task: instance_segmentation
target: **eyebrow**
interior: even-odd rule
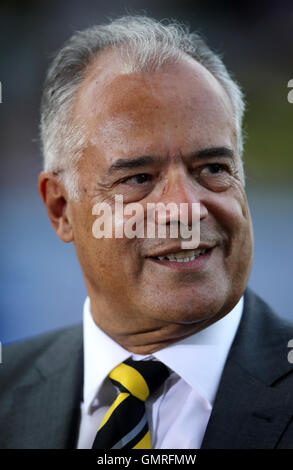
[[[161,162],[162,158],[158,156],[140,156],[142,157],[126,158],[121,158],[115,161],[107,170],[107,174],[110,175],[116,171],[127,169],[135,169],[148,166]],[[199,150],[189,155],[188,159],[192,160],[195,159],[201,159],[215,157],[225,157],[234,158],[234,153],[232,149],[228,147],[223,146],[221,147],[212,147]]]
[[[218,157],[228,157],[233,159],[234,157],[234,152],[231,148],[223,146],[219,147],[213,147],[202,149],[196,152],[191,155],[191,158],[199,158]]]
[[[149,166],[161,160],[161,158],[160,157],[148,156],[143,156],[139,157],[136,157],[127,159],[123,158],[117,160],[108,168],[107,173],[107,174],[111,174],[117,170],[126,169],[134,169],[142,167]]]

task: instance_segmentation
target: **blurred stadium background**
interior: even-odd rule
[[[78,0],[41,2],[36,0],[10,1],[2,0],[0,8],[0,80],[2,84],[2,102],[0,106],[1,154],[1,281],[0,342],[6,343],[81,321],[83,303],[86,292],[72,244],[68,245],[59,241],[49,222],[37,190],[37,176],[42,167],[38,136],[39,106],[42,84],[46,69],[53,54],[74,31],[127,13],[138,14],[145,13],[158,19],[174,18],[188,23],[192,29],[199,30],[212,48],[221,53],[229,69],[245,91],[247,104],[245,131],[247,135],[245,151],[245,164],[247,175],[247,192],[254,224],[255,236],[255,260],[249,284],[267,300],[280,315],[293,319],[291,302],[293,254],[292,244],[293,226],[292,208],[293,196],[293,160],[292,155],[293,133],[293,104],[288,103],[288,81],[293,78],[293,1],[271,0],[255,2],[197,0],[153,0],[103,1]]]

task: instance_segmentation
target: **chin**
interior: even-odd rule
[[[225,282],[219,283],[217,279],[213,278],[202,283],[198,281],[188,285],[186,284],[176,288],[168,286],[161,287],[160,292],[155,289],[145,291],[143,305],[153,318],[160,319],[164,321],[180,324],[190,324],[204,321],[208,322],[214,318],[219,319],[232,310],[242,295],[242,290],[232,284],[227,279]]]
[[[156,306],[157,314],[177,323],[184,323],[189,324],[212,319],[213,317],[220,318],[232,310],[240,298],[242,294],[236,295],[233,289],[230,287],[222,285],[211,289],[196,289],[196,291],[190,292],[182,292],[178,295],[166,296],[162,294]],[[162,299],[164,302],[162,305]]]
[[[203,302],[193,299],[193,301],[185,302],[171,301],[165,300],[164,304],[161,302],[160,306],[156,305],[156,307],[152,309],[155,317],[162,319],[161,320],[177,324],[186,324],[186,325],[199,323],[203,321],[208,321],[222,313],[223,309],[223,300],[215,298],[214,299],[206,298]]]

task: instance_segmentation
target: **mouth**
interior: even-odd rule
[[[182,250],[171,252],[164,254],[160,254],[153,256],[147,257],[152,261],[164,266],[175,269],[184,269],[182,270],[191,269],[198,269],[203,267],[206,263],[210,257],[215,247],[202,247],[197,249],[187,250]]]

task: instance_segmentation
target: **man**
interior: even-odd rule
[[[61,241],[74,243],[88,292],[84,308],[84,325],[62,330],[4,349],[1,370],[0,448],[290,448],[293,441],[292,367],[287,360],[287,343],[293,336],[293,327],[277,317],[263,301],[247,287],[253,256],[252,226],[244,187],[241,126],[244,107],[242,93],[220,60],[198,36],[175,24],[163,25],[146,17],[124,17],[105,26],[95,27],[77,34],[61,49],[50,67],[44,89],[41,126],[45,166],[39,177],[39,189],[53,227]],[[93,235],[96,204],[106,203],[112,210],[117,196],[122,196],[124,210],[140,203],[145,218],[148,203],[188,204],[188,226],[192,225],[192,203],[198,203],[200,210],[200,243],[192,249],[183,249],[180,238],[110,236],[98,238]],[[146,394],[131,391],[120,367],[139,379]],[[159,383],[153,387],[154,368],[144,376],[142,369],[160,367]],[[167,212],[166,227],[178,224],[171,212]],[[131,213],[125,210],[121,221],[124,227]],[[136,425],[134,408],[142,417]],[[119,421],[124,404],[124,423]]]

